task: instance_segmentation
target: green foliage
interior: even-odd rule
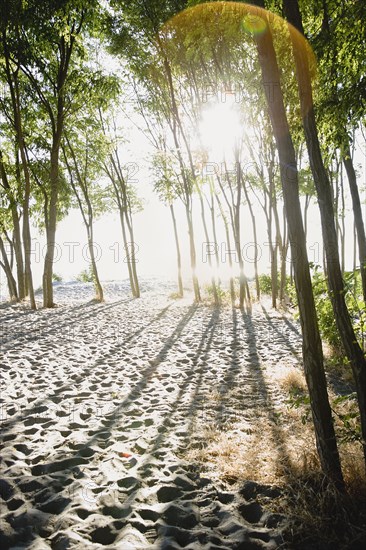
[[[229,301],[230,299],[230,293],[229,291],[224,289],[218,284],[216,284],[216,291],[220,302]],[[214,289],[212,284],[208,284],[204,286],[204,289],[208,296],[210,300],[214,300]]]
[[[62,282],[63,280],[62,276],[58,275],[57,273],[53,273],[52,278],[53,281],[56,282]]]
[[[261,293],[265,295],[270,295],[272,291],[272,279],[270,275],[266,274],[263,274],[259,275],[259,282]]]
[[[76,279],[78,282],[87,283],[94,283],[94,276],[91,264],[87,269],[82,270],[78,276],[77,275]]]
[[[313,289],[320,330],[324,338],[333,349],[338,351],[342,350],[341,341],[336,324],[330,295],[324,275],[320,270],[319,266],[315,266],[315,270],[313,276]],[[344,274],[346,304],[349,311],[356,335],[363,347],[365,347],[366,307],[362,299],[361,282],[360,271],[348,272]]]
[[[301,420],[304,425],[311,419],[311,413],[310,398],[308,394],[304,392],[300,391],[294,391],[289,393],[290,395],[287,401],[288,408],[293,408],[299,410],[301,413]]]
[[[361,427],[359,419],[359,411],[356,392],[347,395],[339,396],[332,401],[332,409],[338,420],[338,431],[339,437],[342,442],[347,442],[362,441]]]

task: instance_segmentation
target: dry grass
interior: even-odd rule
[[[201,443],[200,448],[189,449],[184,458],[198,463],[212,477],[235,485],[249,479],[258,482],[282,487],[282,495],[271,503],[271,510],[287,516],[289,520],[284,534],[292,548],[300,547],[304,542],[308,548],[330,550],[347,548],[355,550],[366,547],[366,517],[366,477],[361,445],[358,441],[349,441],[343,438],[345,427],[339,417],[336,422],[342,466],[347,489],[345,494],[339,493],[332,484],[326,482],[322,475],[316,448],[313,428],[307,405],[300,405],[295,408],[289,407],[289,401],[307,393],[304,377],[299,369],[283,365],[275,370],[268,365],[264,372],[267,383],[277,397],[269,405],[267,410],[259,409],[253,413],[253,419],[245,421],[239,419],[231,425],[220,427],[213,425],[203,428],[199,431]],[[346,400],[337,405],[336,410],[342,415],[354,410],[354,402]],[[214,408],[216,401],[213,394],[210,400]]]
[[[301,371],[295,368],[291,368],[285,373],[280,377],[278,381],[284,392],[285,392],[291,395],[304,394],[307,390],[305,378]]]

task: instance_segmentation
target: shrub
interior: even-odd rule
[[[315,266],[315,271],[313,277],[313,289],[316,307],[319,321],[319,325],[322,335],[334,351],[342,351],[342,346],[341,341],[336,324],[331,301],[331,297],[324,274],[319,270],[319,266]],[[347,306],[352,322],[355,333],[362,346],[365,347],[366,313],[366,309],[365,304],[362,299],[361,284],[361,279],[359,271],[354,272],[348,272],[344,274],[345,290],[345,297]]]
[[[58,275],[57,273],[53,273],[52,278],[53,281],[56,282],[62,282],[62,276]]]
[[[272,291],[272,279],[270,275],[266,274],[263,274],[259,275],[259,282],[261,293],[267,295],[271,295]]]
[[[76,278],[76,280],[80,282],[87,283],[94,282],[94,277],[92,269],[92,268],[91,264],[88,268],[83,270]]]

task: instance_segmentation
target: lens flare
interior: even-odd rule
[[[264,19],[257,15],[249,14],[244,17],[242,21],[242,27],[244,31],[250,34],[257,35],[261,35],[266,29],[266,23]]]

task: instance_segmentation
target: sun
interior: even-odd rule
[[[203,108],[201,112],[201,117],[198,129],[201,144],[212,156],[221,156],[226,158],[234,154],[235,149],[239,148],[239,143],[243,133],[243,115],[240,109],[240,105],[229,97],[224,97],[225,101],[207,103]]]

